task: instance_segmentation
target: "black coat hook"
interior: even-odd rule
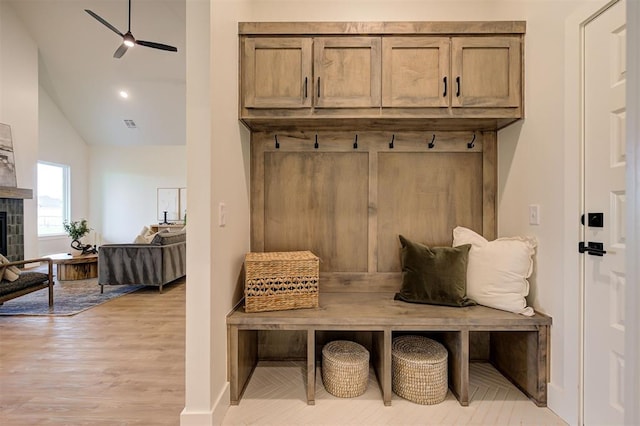
[[[319,148],[318,137],[317,133],[315,136],[315,141],[314,148],[317,149]]]
[[[353,147],[354,149],[358,149],[358,136],[356,133],[354,143],[353,142]]]
[[[389,148],[392,149],[394,148],[394,144],[395,134],[394,135],[393,133],[392,138],[389,144]]]
[[[431,149],[435,147],[435,139],[436,137],[434,133],[431,141],[431,142],[428,143],[428,148]]]
[[[467,145],[468,149],[470,149],[474,147],[474,142],[476,138],[476,134],[474,132],[473,137],[473,138]]]
[[[275,136],[274,134],[275,142],[275,149],[279,149],[280,148],[280,144],[279,143],[277,133]]]

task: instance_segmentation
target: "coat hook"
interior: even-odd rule
[[[318,137],[317,133],[315,136],[315,141],[314,148],[317,149],[319,148]]]
[[[428,148],[431,149],[435,147],[435,139],[436,137],[434,133],[431,141],[431,142],[428,143]]]
[[[279,149],[280,148],[280,144],[279,143],[277,133],[275,136],[274,134],[275,142],[275,149]]]
[[[392,149],[394,148],[394,144],[395,134],[394,135],[393,133],[392,138],[389,144],[389,148]]]
[[[353,142],[353,147],[354,149],[358,149],[358,136],[356,133],[354,143]]]
[[[476,134],[474,132],[472,140],[467,145],[468,149],[470,149],[474,147],[474,142],[476,138]]]

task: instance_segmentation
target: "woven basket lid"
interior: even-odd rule
[[[421,336],[408,335],[398,337],[393,340],[392,347],[392,355],[409,362],[432,363],[439,363],[447,359],[448,352],[444,346],[434,340]]]
[[[343,340],[335,340],[337,341],[332,341],[323,346],[322,352],[322,356],[332,361],[335,361],[346,364],[359,364],[369,360],[369,353],[365,347],[355,342]]]

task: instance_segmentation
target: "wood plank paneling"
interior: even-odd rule
[[[538,332],[529,331],[511,332],[491,332],[491,361],[494,366],[532,399],[538,406],[546,406],[547,400],[546,385],[547,379],[547,326],[543,326]]]
[[[368,155],[363,152],[335,153],[317,152],[295,152],[265,153],[264,161],[265,167],[265,251],[310,250],[321,258],[320,271],[366,272],[367,265]]]
[[[306,358],[306,352],[307,334],[305,330],[282,330],[274,331],[262,330],[258,332],[258,358],[261,360],[301,360]]]
[[[400,265],[398,233],[414,241],[434,246],[450,246],[452,241],[452,229],[459,225],[482,232],[482,155],[471,153],[380,153],[378,161],[378,235],[378,272],[400,271]]]
[[[482,178],[483,184],[482,188],[483,194],[482,231],[483,236],[490,241],[497,238],[497,147],[496,132],[487,132],[483,134],[483,153]]]
[[[256,132],[252,133],[251,184],[252,199],[251,246],[254,251],[311,250],[321,258],[321,291],[397,291],[399,281],[398,274],[400,270],[398,233],[429,245],[451,245],[452,229],[459,225],[469,227],[491,239],[495,234],[496,155],[495,132],[418,132],[342,131],[310,133],[305,131],[283,131],[276,133]]]

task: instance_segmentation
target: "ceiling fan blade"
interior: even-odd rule
[[[87,9],[85,9],[85,13],[86,12],[97,20],[111,30],[122,37],[124,36],[120,31],[101,17],[92,11]]]
[[[136,44],[144,46],[163,50],[168,51],[177,52],[177,48],[173,46],[168,45],[159,43],[140,40],[136,40]]]
[[[114,53],[113,57],[116,58],[120,58],[125,54],[128,49],[128,45],[127,47],[123,42]]]

